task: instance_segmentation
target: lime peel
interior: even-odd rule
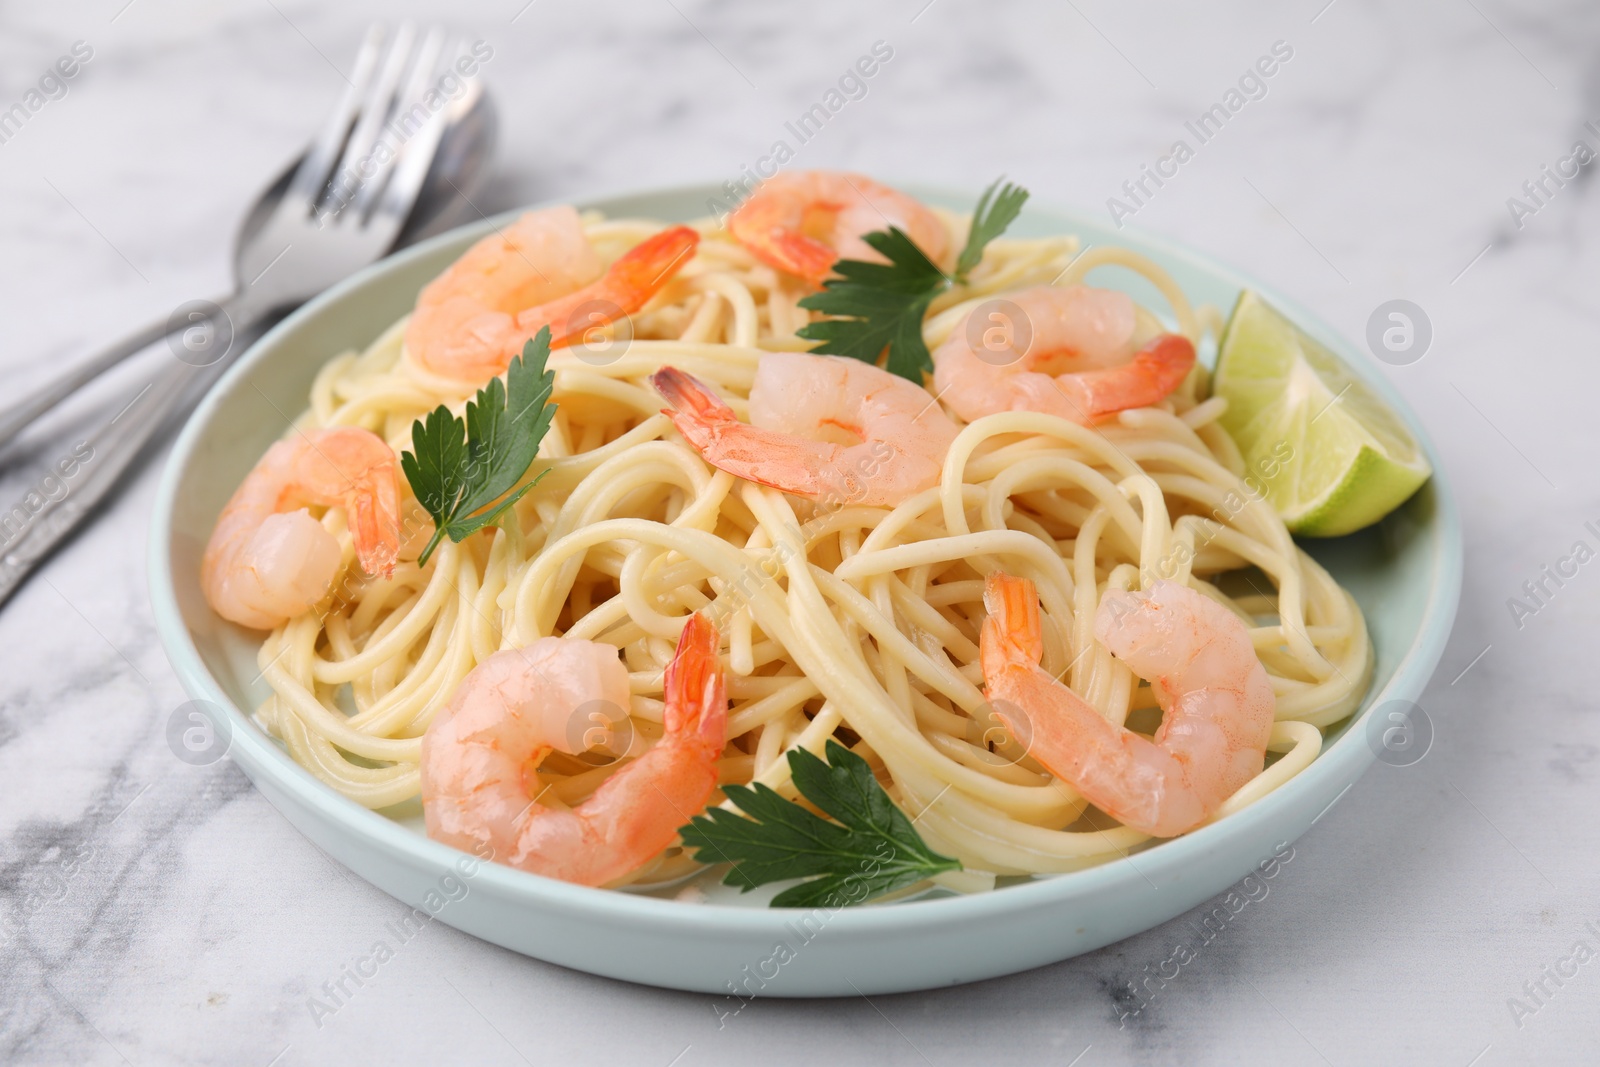
[[[1331,350],[1303,332],[1252,290],[1242,291],[1220,339],[1212,393],[1229,401],[1220,421],[1238,445],[1248,467],[1292,533],[1307,536],[1339,536],[1376,523],[1410,497],[1431,476],[1431,467],[1399,416]]]

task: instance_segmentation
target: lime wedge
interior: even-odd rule
[[[1307,335],[1251,290],[1241,293],[1220,340],[1212,393],[1228,400],[1221,422],[1245,456],[1248,484],[1259,485],[1293,534],[1336,537],[1375,523],[1410,497],[1431,476],[1430,465],[1398,416],[1329,349]]]

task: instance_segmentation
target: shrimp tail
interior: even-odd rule
[[[1016,657],[1026,659],[1035,664],[1041,662],[1043,654],[1042,622],[1036,590],[1032,581],[998,572],[989,576],[985,583],[984,602],[988,616],[984,625],[986,630],[993,629],[992,637]]]
[[[741,425],[734,411],[704,383],[692,376],[671,366],[664,366],[650,377],[651,383],[670,406],[661,412],[669,416],[681,434],[698,450],[704,453],[716,446],[724,432],[735,430]]]
[[[813,287],[820,287],[823,281],[831,272],[839,255],[824,243],[804,235],[778,230],[769,235],[767,242],[774,255],[789,264],[791,270]]]
[[[552,350],[578,342],[589,330],[638,313],[693,255],[700,240],[700,234],[688,226],[675,226],[646,239],[619,258],[597,282],[559,299],[521,312],[517,317],[518,330],[531,336],[544,326],[550,326]]]
[[[806,216],[806,200],[794,189],[780,188],[781,183],[772,183],[759,195],[733,213],[728,222],[729,232],[764,262],[797,275],[816,288],[831,271],[839,253],[825,243],[792,227]]]
[[[651,376],[651,383],[671,407],[662,409],[662,413],[668,415],[685,435],[696,441],[705,436],[702,428],[736,424],[738,420],[733,410],[704,383],[691,375],[671,366],[664,366]]]
[[[799,276],[811,287],[819,287],[841,258],[882,262],[884,258],[864,240],[864,235],[890,226],[903,231],[934,263],[943,260],[949,237],[942,220],[919,201],[861,175],[827,171],[784,173],[764,181],[727,219],[727,231],[763,264]]]
[[[374,478],[371,492],[356,492],[349,494],[346,500],[347,513],[358,560],[364,572],[370,576],[391,577],[398,558],[400,531],[397,479],[390,469],[388,477],[379,476]]]
[[[1060,376],[1057,380],[1074,408],[1083,415],[1085,423],[1092,423],[1127,409],[1150,406],[1160,402],[1181,385],[1195,363],[1196,355],[1193,344],[1185,337],[1175,334],[1162,334],[1137,351],[1130,363],[1121,366]]]
[[[718,656],[719,635],[715,626],[704,614],[696,613],[688,619],[680,635],[675,655],[666,670],[664,680],[665,726],[667,735],[689,737],[707,746],[712,753],[720,752],[725,743],[726,703],[725,681]]]
[[[700,234],[692,228],[680,225],[665,230],[640,243],[616,261],[604,277],[602,287],[630,313],[640,310],[694,254],[700,240]]]
[[[828,479],[840,477],[828,462],[838,451],[837,447],[760,429],[739,421],[734,411],[703,382],[671,366],[664,366],[651,377],[652,384],[671,407],[662,409],[690,445],[710,464],[744,479],[792,493],[815,496],[831,488]]]

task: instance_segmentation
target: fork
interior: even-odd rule
[[[234,257],[235,290],[218,302],[195,301],[181,307],[163,325],[153,325],[90,361],[84,369],[29,399],[39,411],[7,414],[11,432],[123,357],[172,334],[174,361],[160,370],[128,404],[87,440],[87,454],[69,492],[28,515],[0,556],[0,604],[4,604],[37,565],[73,533],[185,400],[216,377],[235,349],[232,342],[281,310],[305,301],[389,251],[416,201],[437,148],[449,107],[431,113],[396,152],[381,160],[375,149],[385,121],[425,93],[444,51],[445,31],[436,27],[421,35],[408,23],[390,37],[381,26],[371,27],[359,51],[350,84],[270,214],[258,227],[248,217]]]

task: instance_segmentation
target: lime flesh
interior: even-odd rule
[[[1427,459],[1398,416],[1329,349],[1299,329],[1254,292],[1246,289],[1239,297],[1220,342],[1212,393],[1228,401],[1221,423],[1239,446],[1247,467],[1247,484],[1259,487],[1293,533],[1310,536],[1339,536],[1375,523],[1410,497],[1432,475]]]

